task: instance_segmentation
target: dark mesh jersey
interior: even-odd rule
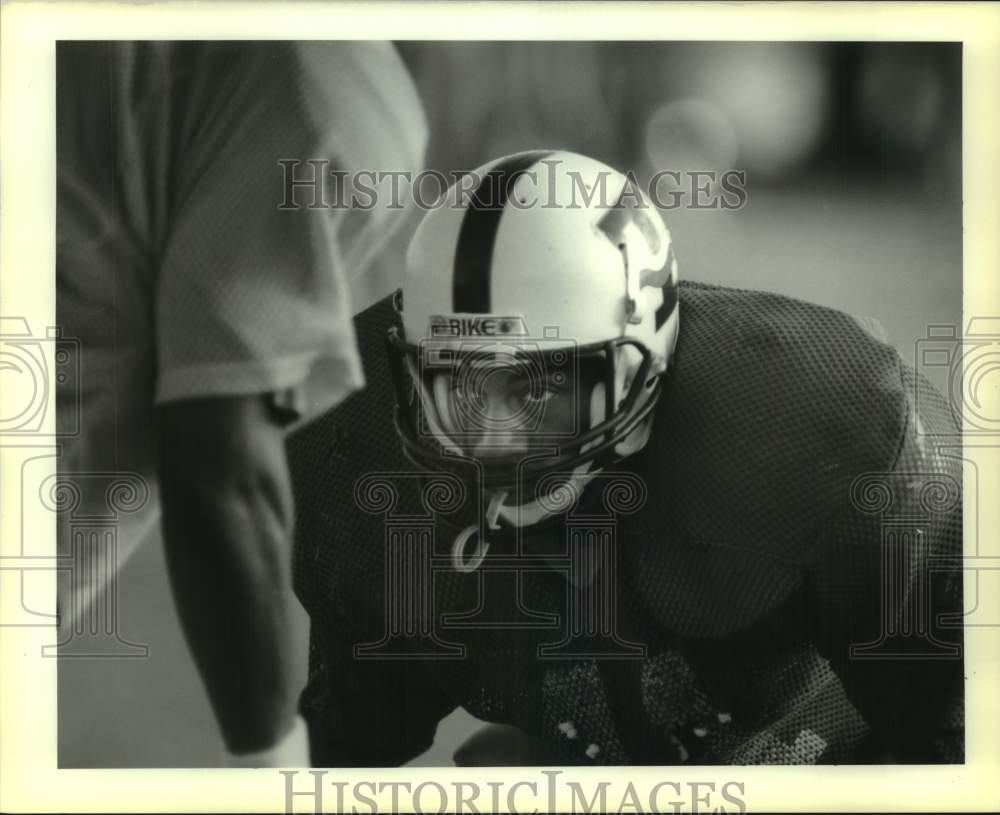
[[[961,654],[961,477],[958,436],[946,402],[887,346],[842,313],[776,295],[683,283],[680,336],[647,448],[593,485],[608,500],[586,503],[559,526],[532,533],[565,540],[564,554],[541,559],[511,534],[496,534],[482,569],[463,575],[447,567],[462,498],[428,486],[402,456],[392,421],[393,399],[383,337],[394,316],[385,300],[355,318],[368,386],[293,438],[290,449],[298,506],[296,588],[312,618],[311,678],[301,704],[310,725],[314,764],[325,766],[390,765],[405,762],[431,745],[437,722],[459,705],[482,720],[517,725],[544,745],[548,763],[676,764],[681,763],[954,762],[963,760],[963,664]],[[578,588],[566,578],[587,557],[604,563],[593,583]]]

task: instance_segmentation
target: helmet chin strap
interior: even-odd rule
[[[451,549],[451,557],[453,568],[457,571],[465,573],[474,572],[482,563],[489,549],[490,544],[484,538],[478,525],[472,524],[457,535]],[[489,503],[486,512],[486,524],[488,529],[493,530],[501,529],[498,521],[504,502],[509,494],[505,491],[499,491],[491,494]],[[469,558],[465,559],[465,550],[468,540],[479,532],[479,540],[475,549]]]
[[[502,518],[509,525],[521,528],[535,525],[557,514],[545,507],[541,499],[537,498],[527,503],[517,506],[506,506],[502,508]],[[599,473],[601,469],[591,469],[594,465],[590,462],[577,466],[561,486],[581,495],[586,486]],[[591,389],[590,406],[591,425],[599,424],[605,418],[605,383],[598,383]],[[598,445],[602,439],[599,438],[581,448],[581,452]],[[562,511],[567,511],[570,507],[562,507]]]
[[[546,508],[543,499],[537,498],[527,503],[516,506],[505,505],[500,516],[509,526],[521,528],[533,526],[558,514],[562,514],[570,509],[570,506],[562,506],[558,512]],[[586,486],[600,471],[599,469],[590,470],[592,464],[588,463],[580,466],[553,490],[568,489],[572,492],[581,495]]]
[[[453,568],[458,572],[469,573],[476,571],[485,559],[490,547],[485,531],[501,529],[501,521],[511,527],[521,528],[533,526],[555,515],[570,510],[569,506],[562,507],[558,512],[546,507],[542,499],[536,498],[525,504],[508,506],[509,493],[505,489],[489,493],[489,500],[485,515],[485,530],[478,524],[471,524],[457,535],[452,545],[450,554]],[[594,466],[595,462],[587,462],[576,467],[561,485],[580,496],[591,481],[602,472],[603,468]],[[629,455],[644,446],[649,434],[649,426],[639,426],[618,446],[619,454]],[[433,419],[432,399],[416,378],[412,362],[407,361],[427,413],[432,432],[440,438],[449,438],[444,429]],[[599,383],[592,389],[590,411],[592,426],[603,421],[605,414],[605,383]],[[478,540],[472,553],[467,557],[466,552],[469,541],[477,534]],[[581,448],[583,452],[602,443],[600,437]]]

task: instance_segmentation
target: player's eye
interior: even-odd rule
[[[558,390],[551,387],[546,387],[538,389],[530,389],[524,396],[524,401],[534,404],[538,404],[546,402],[558,394]]]
[[[537,405],[542,404],[547,402],[560,393],[560,389],[552,383],[546,382],[533,382],[529,383],[524,383],[514,390],[513,397],[522,404]]]

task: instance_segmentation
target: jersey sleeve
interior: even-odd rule
[[[453,711],[457,704],[441,689],[417,655],[376,658],[357,655],[356,646],[380,641],[378,623],[383,616],[366,612],[367,604],[363,598],[382,597],[381,586],[364,587],[360,580],[359,590],[331,595],[311,610],[310,679],[301,698],[301,712],[309,725],[312,766],[343,767],[401,766],[432,746],[439,721]]]
[[[155,109],[138,116],[137,128],[149,128],[153,120],[167,126],[169,142],[151,173],[162,175],[168,201],[161,241],[155,317],[158,366],[157,402],[197,396],[230,395],[279,390],[306,383],[306,411],[312,414],[329,407],[363,382],[351,320],[348,279],[360,273],[358,244],[364,244],[369,258],[383,241],[385,229],[370,229],[378,214],[360,222],[333,204],[344,201],[331,186],[332,173],[368,169],[412,171],[422,158],[424,124],[411,106],[400,115],[394,100],[412,90],[401,63],[394,62],[380,44],[313,44],[307,55],[292,43],[171,44],[167,60],[170,85],[162,95],[171,109]],[[416,131],[410,138],[366,151],[357,131],[388,125],[392,112],[407,122],[392,118],[391,131]],[[314,200],[314,189],[289,188],[288,180],[316,177],[323,183]],[[371,73],[383,78],[383,88],[367,76]]]
[[[952,763],[964,760],[964,675],[962,623],[962,511],[960,441],[947,404],[929,383],[904,365],[900,373],[906,395],[906,415],[895,461],[882,472],[859,473],[851,486],[850,506],[824,530],[826,560],[808,576],[815,604],[815,623],[821,652],[827,658],[850,698],[871,727],[871,760],[892,763]]]

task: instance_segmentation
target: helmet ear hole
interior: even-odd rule
[[[645,386],[647,390],[651,389],[656,385],[657,378],[654,376],[646,380]]]

